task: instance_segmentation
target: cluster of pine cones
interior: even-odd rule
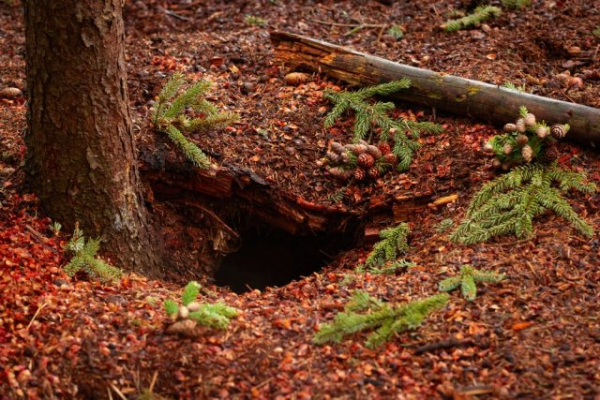
[[[398,162],[397,156],[391,152],[391,146],[387,143],[383,142],[375,146],[361,140],[359,143],[343,145],[337,142],[332,142],[329,150],[326,155],[326,162],[329,166],[328,172],[333,176],[345,180],[353,178],[359,182],[368,178],[375,179],[380,176],[388,170],[395,167]]]
[[[503,127],[505,141],[503,145],[498,142],[498,136],[493,139],[484,146],[484,151],[496,155],[494,162],[494,167],[506,170],[510,169],[511,164],[522,162],[530,163],[535,158],[540,157],[546,161],[554,161],[559,157],[559,153],[556,141],[565,137],[569,129],[569,125],[565,124],[555,124],[550,127],[543,123],[537,123],[535,114],[527,113],[523,117],[519,118],[513,123],[508,123]],[[497,148],[501,145],[500,149]]]

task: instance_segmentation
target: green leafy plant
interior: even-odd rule
[[[251,15],[246,15],[244,19],[244,22],[248,25],[263,27],[265,27],[268,25],[268,21],[265,19]]]
[[[494,237],[513,234],[520,238],[528,237],[533,232],[533,220],[550,209],[569,222],[586,237],[593,236],[593,228],[572,209],[568,201],[563,198],[562,194],[574,189],[584,193],[594,193],[597,189],[595,184],[586,182],[585,174],[562,169],[555,164],[547,166],[537,163],[533,163],[520,166],[486,184],[474,197],[467,211],[465,218],[451,235],[450,240],[467,245],[484,242]]]
[[[600,37],[600,24],[593,32],[592,30],[592,34],[595,36]]]
[[[337,119],[349,110],[354,111],[355,121],[353,131],[353,143],[358,144],[368,139],[369,134],[373,135],[373,131],[377,128],[379,141],[386,144],[391,141],[392,152],[398,160],[385,161],[390,164],[396,163],[399,171],[407,170],[413,158],[413,154],[420,146],[416,140],[422,132],[438,133],[442,131],[441,126],[428,122],[417,122],[404,119],[395,120],[387,114],[396,108],[393,102],[372,102],[366,101],[375,96],[387,96],[399,91],[410,87],[410,79],[403,78],[398,80],[370,87],[362,88],[354,92],[337,92],[329,89],[324,92],[324,97],[332,102],[334,106],[325,119],[324,124],[325,128],[333,126]],[[356,151],[352,154],[344,152],[357,157],[361,154]]]
[[[493,6],[480,6],[475,9],[473,13],[464,17],[458,19],[446,21],[441,27],[447,32],[452,32],[476,26],[485,21],[493,17],[498,17],[501,13],[501,9],[497,7]]]
[[[447,303],[449,296],[445,293],[399,305],[391,305],[374,298],[364,291],[356,291],[345,307],[345,311],[337,314],[332,323],[321,325],[318,332],[313,339],[314,344],[323,344],[329,342],[339,343],[344,336],[367,330],[375,330],[367,337],[366,346],[372,349],[388,340],[394,335],[412,329],[418,328],[429,314],[444,307]]]
[[[122,271],[115,267],[98,258],[97,253],[100,248],[100,239],[91,239],[86,240],[81,230],[76,225],[73,236],[66,246],[65,249],[74,255],[69,262],[64,268],[65,272],[70,276],[74,276],[77,272],[82,271],[86,272],[91,279],[96,279],[104,283],[115,283],[119,281],[122,276]]]
[[[392,25],[388,30],[388,34],[394,38],[394,39],[399,40],[403,38],[404,37],[404,33],[401,27],[397,25]]]
[[[163,304],[167,315],[178,322],[191,320],[200,325],[222,329],[228,326],[230,319],[238,315],[237,310],[221,302],[212,304],[195,302],[200,291],[200,286],[196,281],[191,281],[185,286],[181,300],[181,305],[170,299],[165,300]]]
[[[518,9],[523,9],[531,5],[531,0],[502,0],[502,5],[507,8]]]
[[[214,105],[204,98],[211,85],[208,81],[203,80],[183,89],[185,82],[182,73],[175,73],[164,86],[159,95],[151,116],[153,124],[157,130],[166,134],[182,151],[186,157],[197,167],[206,168],[210,167],[210,161],[203,151],[185,137],[184,133],[193,133],[226,126],[238,119],[237,114],[230,112],[220,112]]]
[[[366,259],[364,264],[361,268],[370,272],[381,268],[385,264],[389,262],[394,263],[399,255],[407,252],[409,247],[407,241],[407,237],[409,233],[409,229],[408,224],[402,223],[397,226],[385,229],[379,233],[381,240],[374,245],[373,249]]]
[[[442,280],[439,284],[439,290],[443,292],[450,292],[460,287],[463,296],[469,301],[473,301],[477,295],[477,282],[482,282],[497,283],[504,280],[505,276],[492,271],[479,271],[470,265],[465,265],[461,267],[459,275]]]

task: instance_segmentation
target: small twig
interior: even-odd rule
[[[447,349],[455,347],[464,347],[471,346],[475,343],[471,340],[462,340],[462,341],[454,339],[442,341],[427,344],[420,346],[415,349],[415,354],[420,355],[427,352],[434,351],[442,349]]]
[[[54,248],[46,244],[47,238],[45,237],[31,226],[27,224],[25,227],[41,245],[45,248],[57,254],[61,253],[60,252]]]
[[[233,236],[237,238],[239,238],[239,234],[236,232],[231,228],[213,212],[202,206],[198,204],[186,201],[179,201],[178,203],[182,204],[186,206],[193,207],[199,209],[207,214],[218,223],[228,232]]]
[[[149,388],[149,390],[152,394],[153,390],[153,389],[157,380],[158,375],[158,371],[155,371],[152,378]]]
[[[126,396],[113,384],[110,381],[109,384],[112,390],[116,392],[122,400],[127,400]]]
[[[28,331],[32,325],[34,321],[44,307],[47,306],[47,303],[43,303],[36,311],[33,316],[28,325],[26,328],[26,331]]]
[[[190,19],[190,18],[180,15],[170,10],[165,10],[165,14],[174,18],[184,21],[189,21]]]

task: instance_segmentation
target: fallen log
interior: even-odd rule
[[[298,35],[281,32],[273,32],[270,37],[274,47],[276,59],[285,63],[288,67],[326,73],[331,76],[353,85],[368,86],[406,77],[412,81],[411,88],[398,93],[394,97],[401,100],[431,107],[485,121],[501,124],[512,121],[518,116],[519,106],[525,106],[541,120],[551,123],[567,123],[572,127],[567,138],[594,147],[600,144],[600,109],[590,107],[520,92],[473,80],[408,66],[325,42]]]

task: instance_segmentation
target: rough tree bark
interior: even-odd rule
[[[124,51],[124,28],[122,14],[122,0],[50,0],[46,1],[24,0],[27,59],[27,81],[29,101],[26,166],[29,185],[38,196],[44,211],[52,218],[71,230],[78,221],[86,236],[100,236],[103,240],[103,250],[120,266],[148,273],[156,273],[158,265],[141,193],[140,179],[135,160],[135,149],[129,108]]]

